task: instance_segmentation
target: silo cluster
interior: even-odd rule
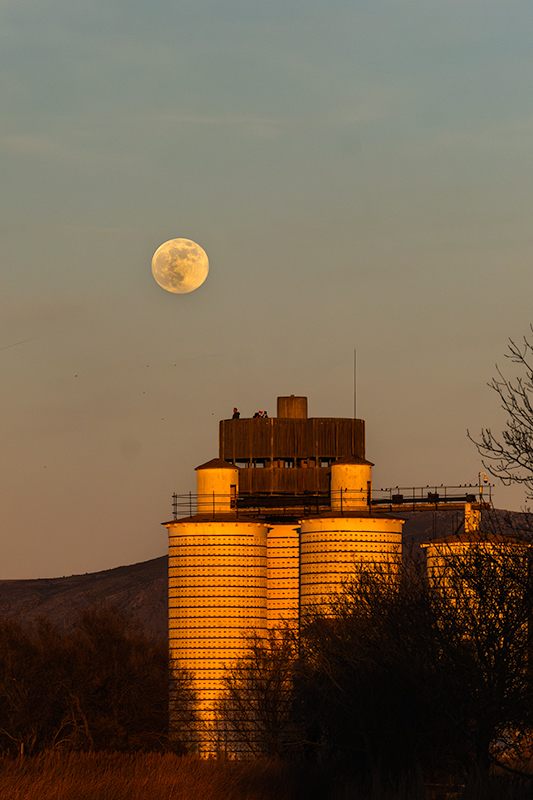
[[[198,754],[212,755],[220,746],[215,718],[224,667],[231,667],[247,650],[246,634],[266,635],[269,629],[281,624],[297,625],[302,611],[326,601],[361,569],[377,568],[396,573],[401,553],[401,518],[371,515],[372,464],[364,458],[364,424],[361,420],[307,419],[307,400],[293,397],[278,399],[278,418],[231,420],[221,422],[220,457],[197,468],[196,513],[165,523],[169,533],[169,618],[170,652],[175,664],[192,672],[201,715],[191,738]],[[178,737],[180,721],[171,700],[171,724]],[[248,443],[242,431],[253,438]]]

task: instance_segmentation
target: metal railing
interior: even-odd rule
[[[201,512],[214,515],[226,512],[229,513],[237,509],[237,499],[235,494],[222,494],[213,492],[208,494],[194,494],[190,492],[186,494],[179,495],[174,493],[172,497],[173,519],[184,516],[193,516]]]
[[[429,505],[433,506],[468,503],[492,505],[492,485],[487,483],[482,486],[475,484],[467,484],[454,486],[434,485],[426,485],[426,487],[396,487],[373,491],[372,506],[391,506],[395,507],[402,506],[410,506],[415,507],[423,505]]]
[[[271,495],[242,495],[213,493],[200,495],[190,492],[186,494],[172,494],[173,519],[199,515],[216,516],[231,514],[238,518],[261,516],[308,516],[334,510],[342,514],[365,508],[369,510],[421,510],[428,507],[437,508],[441,506],[460,505],[467,503],[479,504],[487,507],[492,505],[491,485],[466,484],[454,486],[396,487],[377,490],[366,488],[358,490],[339,489],[330,493]]]

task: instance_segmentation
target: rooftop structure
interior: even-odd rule
[[[240,468],[239,497],[250,500],[266,495],[283,497],[309,494],[326,496],[329,490],[329,468],[334,461],[346,456],[365,457],[365,432],[363,420],[344,418],[307,418],[307,398],[292,395],[288,397],[277,397],[277,418],[261,417],[220,420],[219,441],[219,454],[220,458]]]

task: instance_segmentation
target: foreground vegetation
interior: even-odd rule
[[[65,753],[54,751],[39,756],[24,758],[3,757],[0,761],[0,796],[6,800],[105,800],[238,800],[321,800],[325,795],[318,775],[307,768],[264,762],[205,761],[169,754],[149,753]]]
[[[406,569],[401,580],[376,570],[360,574],[323,608],[311,610],[301,621],[299,638],[288,628],[270,636],[270,640],[252,637],[248,654],[226,673],[224,697],[220,705],[220,726],[232,748],[237,741],[248,755],[304,759],[320,764],[330,764],[357,777],[364,787],[395,786],[413,775],[422,775],[428,783],[436,773],[460,784],[490,781],[495,772],[525,777],[530,773],[533,742],[533,672],[531,668],[533,603],[532,548],[525,543],[500,537],[470,543],[458,558],[453,551],[442,550],[442,571],[429,582],[421,569]]]
[[[31,755],[53,748],[90,751],[107,750],[154,750],[167,748],[169,667],[167,642],[153,638],[116,608],[102,605],[92,605],[80,613],[72,629],[62,629],[41,618],[35,625],[25,625],[14,619],[0,619],[0,751],[4,753]],[[183,711],[184,723],[193,712],[193,699],[187,674],[175,668],[173,678]]]
[[[435,574],[430,582],[413,566],[400,572],[360,571],[326,607],[314,609],[302,618],[299,634],[288,626],[271,632],[269,638],[251,637],[247,654],[227,669],[216,731],[220,760],[202,761],[186,757],[188,736],[195,724],[195,700],[188,674],[168,662],[168,643],[154,639],[113,607],[91,606],[80,614],[73,628],[62,630],[43,620],[30,627],[9,619],[0,619],[0,798],[138,799],[265,800],[437,800],[463,797],[482,800],[530,797],[533,787],[530,777],[533,746],[533,672],[531,668],[533,603],[532,547],[499,537],[496,546],[470,545],[459,560],[452,553],[443,555],[443,583]],[[181,741],[168,740],[169,684],[177,704]],[[239,761],[226,760],[223,753],[241,756]]]
[[[474,781],[467,787],[445,784],[424,785],[418,780],[403,779],[394,786],[367,788],[358,787],[345,775],[329,768],[277,761],[258,760],[251,762],[241,762],[218,760],[204,761],[168,753],[74,753],[55,750],[35,756],[21,758],[6,756],[0,758],[0,796],[5,800],[136,800],[450,800],[461,797],[471,800],[528,800],[531,796],[530,786],[514,779],[494,777],[489,783]]]

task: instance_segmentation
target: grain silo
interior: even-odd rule
[[[252,519],[238,520],[234,507],[238,470],[218,458],[197,468],[198,499],[196,515],[166,523],[169,535],[169,638],[170,654],[179,667],[192,671],[201,719],[196,729],[187,735],[193,750],[203,755],[214,753],[218,747],[214,710],[221,693],[220,680],[225,665],[230,665],[246,651],[246,641],[243,634],[255,632],[265,636],[267,623],[267,527],[263,522]],[[179,727],[179,721],[173,713],[171,697],[171,726]]]
[[[523,576],[528,574],[531,542],[519,536],[487,530],[481,527],[481,515],[468,502],[465,506],[464,528],[448,536],[421,543],[421,547],[425,550],[427,561],[427,574],[431,586],[445,594],[450,601],[457,605],[475,605],[497,585],[497,592],[501,591],[501,578],[504,574],[508,586],[513,585],[513,580],[520,584]]]
[[[397,575],[400,567],[403,520],[392,517],[373,515],[371,503],[372,494],[371,463],[360,457],[344,457],[331,466],[331,491],[330,510],[301,520],[300,566],[300,596],[301,610],[326,602],[361,570],[380,571],[386,574]]]

